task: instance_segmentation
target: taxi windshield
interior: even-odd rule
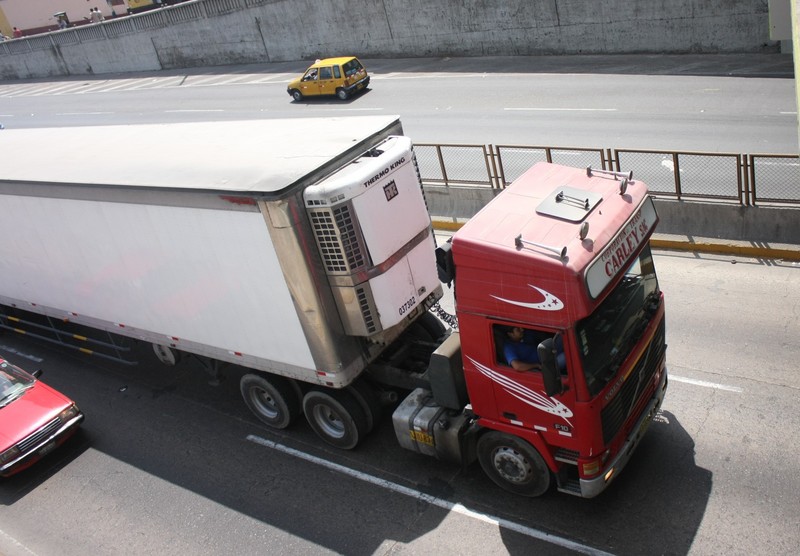
[[[16,399],[30,387],[34,384],[35,380],[32,376],[13,365],[3,360],[0,364],[0,407],[4,406]]]
[[[576,328],[580,353],[583,365],[586,382],[590,393],[593,397],[602,390],[605,385],[615,377],[623,361],[627,358],[656,312],[661,297],[651,251],[648,244],[631,265],[615,288],[593,313],[578,324]]]

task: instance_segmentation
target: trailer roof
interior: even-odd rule
[[[0,150],[4,162],[0,166],[0,181],[39,182],[245,192],[254,193],[276,193],[289,188],[331,161],[356,148],[374,135],[383,132],[399,133],[398,116],[365,116],[367,117],[309,118],[233,121],[20,129],[0,130]]]

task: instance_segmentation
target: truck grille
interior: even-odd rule
[[[351,214],[350,205],[341,205],[335,208],[309,209],[309,214],[323,262],[328,273],[333,274],[351,273],[365,265],[365,253],[355,220]]]
[[[665,342],[665,320],[662,318],[654,337],[637,364],[616,396],[602,411],[601,416],[604,442],[607,446],[622,427],[629,415],[631,409],[639,400],[634,401],[634,396],[641,396],[644,390],[644,385],[648,384],[656,372],[666,347]]]
[[[17,444],[17,447],[23,454],[38,445],[39,443],[53,434],[61,427],[61,419],[57,417],[41,428]]]

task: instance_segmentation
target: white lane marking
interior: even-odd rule
[[[165,110],[164,113],[195,113],[216,112],[223,112],[223,109],[176,109],[174,110]]]
[[[56,116],[66,116],[87,115],[103,115],[114,114],[114,112],[70,112],[66,113],[56,113]]]
[[[677,382],[681,382],[698,386],[738,393],[743,392],[743,389],[739,387],[699,380],[669,374],[669,380],[673,380]]]
[[[602,112],[613,112],[619,110],[615,108],[548,108],[526,107],[507,107],[502,110],[507,111],[579,111]]]
[[[364,111],[379,111],[386,110],[383,108],[328,108],[322,109],[308,108],[305,112],[318,112],[323,113],[335,111],[355,112]]]
[[[469,509],[460,504],[447,501],[401,485],[346,467],[254,435],[248,435],[247,440],[266,447],[271,448],[357,479],[433,505],[483,522],[517,532],[521,534],[584,554],[597,555],[611,555],[607,553],[570,540],[500,518]]]
[[[2,530],[0,530],[0,540],[5,540],[7,545],[9,544],[15,548],[24,550],[27,553],[35,556],[37,554],[31,550],[26,546],[22,544],[13,537],[9,535]]]

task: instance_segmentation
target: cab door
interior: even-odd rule
[[[496,417],[499,421],[537,431],[544,434],[558,434],[571,437],[573,426],[573,421],[574,393],[568,390],[552,397],[546,395],[544,381],[541,370],[536,369],[519,371],[513,368],[505,355],[504,345],[508,340],[504,327],[494,329],[493,336],[497,357],[491,366],[485,372],[491,378],[496,410]],[[554,332],[526,328],[525,342],[530,342],[535,346],[548,337],[553,337]],[[565,382],[567,378],[566,359],[562,356],[559,360],[564,362],[562,372]],[[538,356],[534,361],[538,364]]]
[[[299,88],[303,96],[316,96],[320,94],[320,87],[319,72],[320,68],[315,67],[311,67],[304,74],[299,85]]]
[[[333,67],[329,66],[319,67],[319,94],[324,95],[335,95],[338,83],[338,81],[334,78]]]

